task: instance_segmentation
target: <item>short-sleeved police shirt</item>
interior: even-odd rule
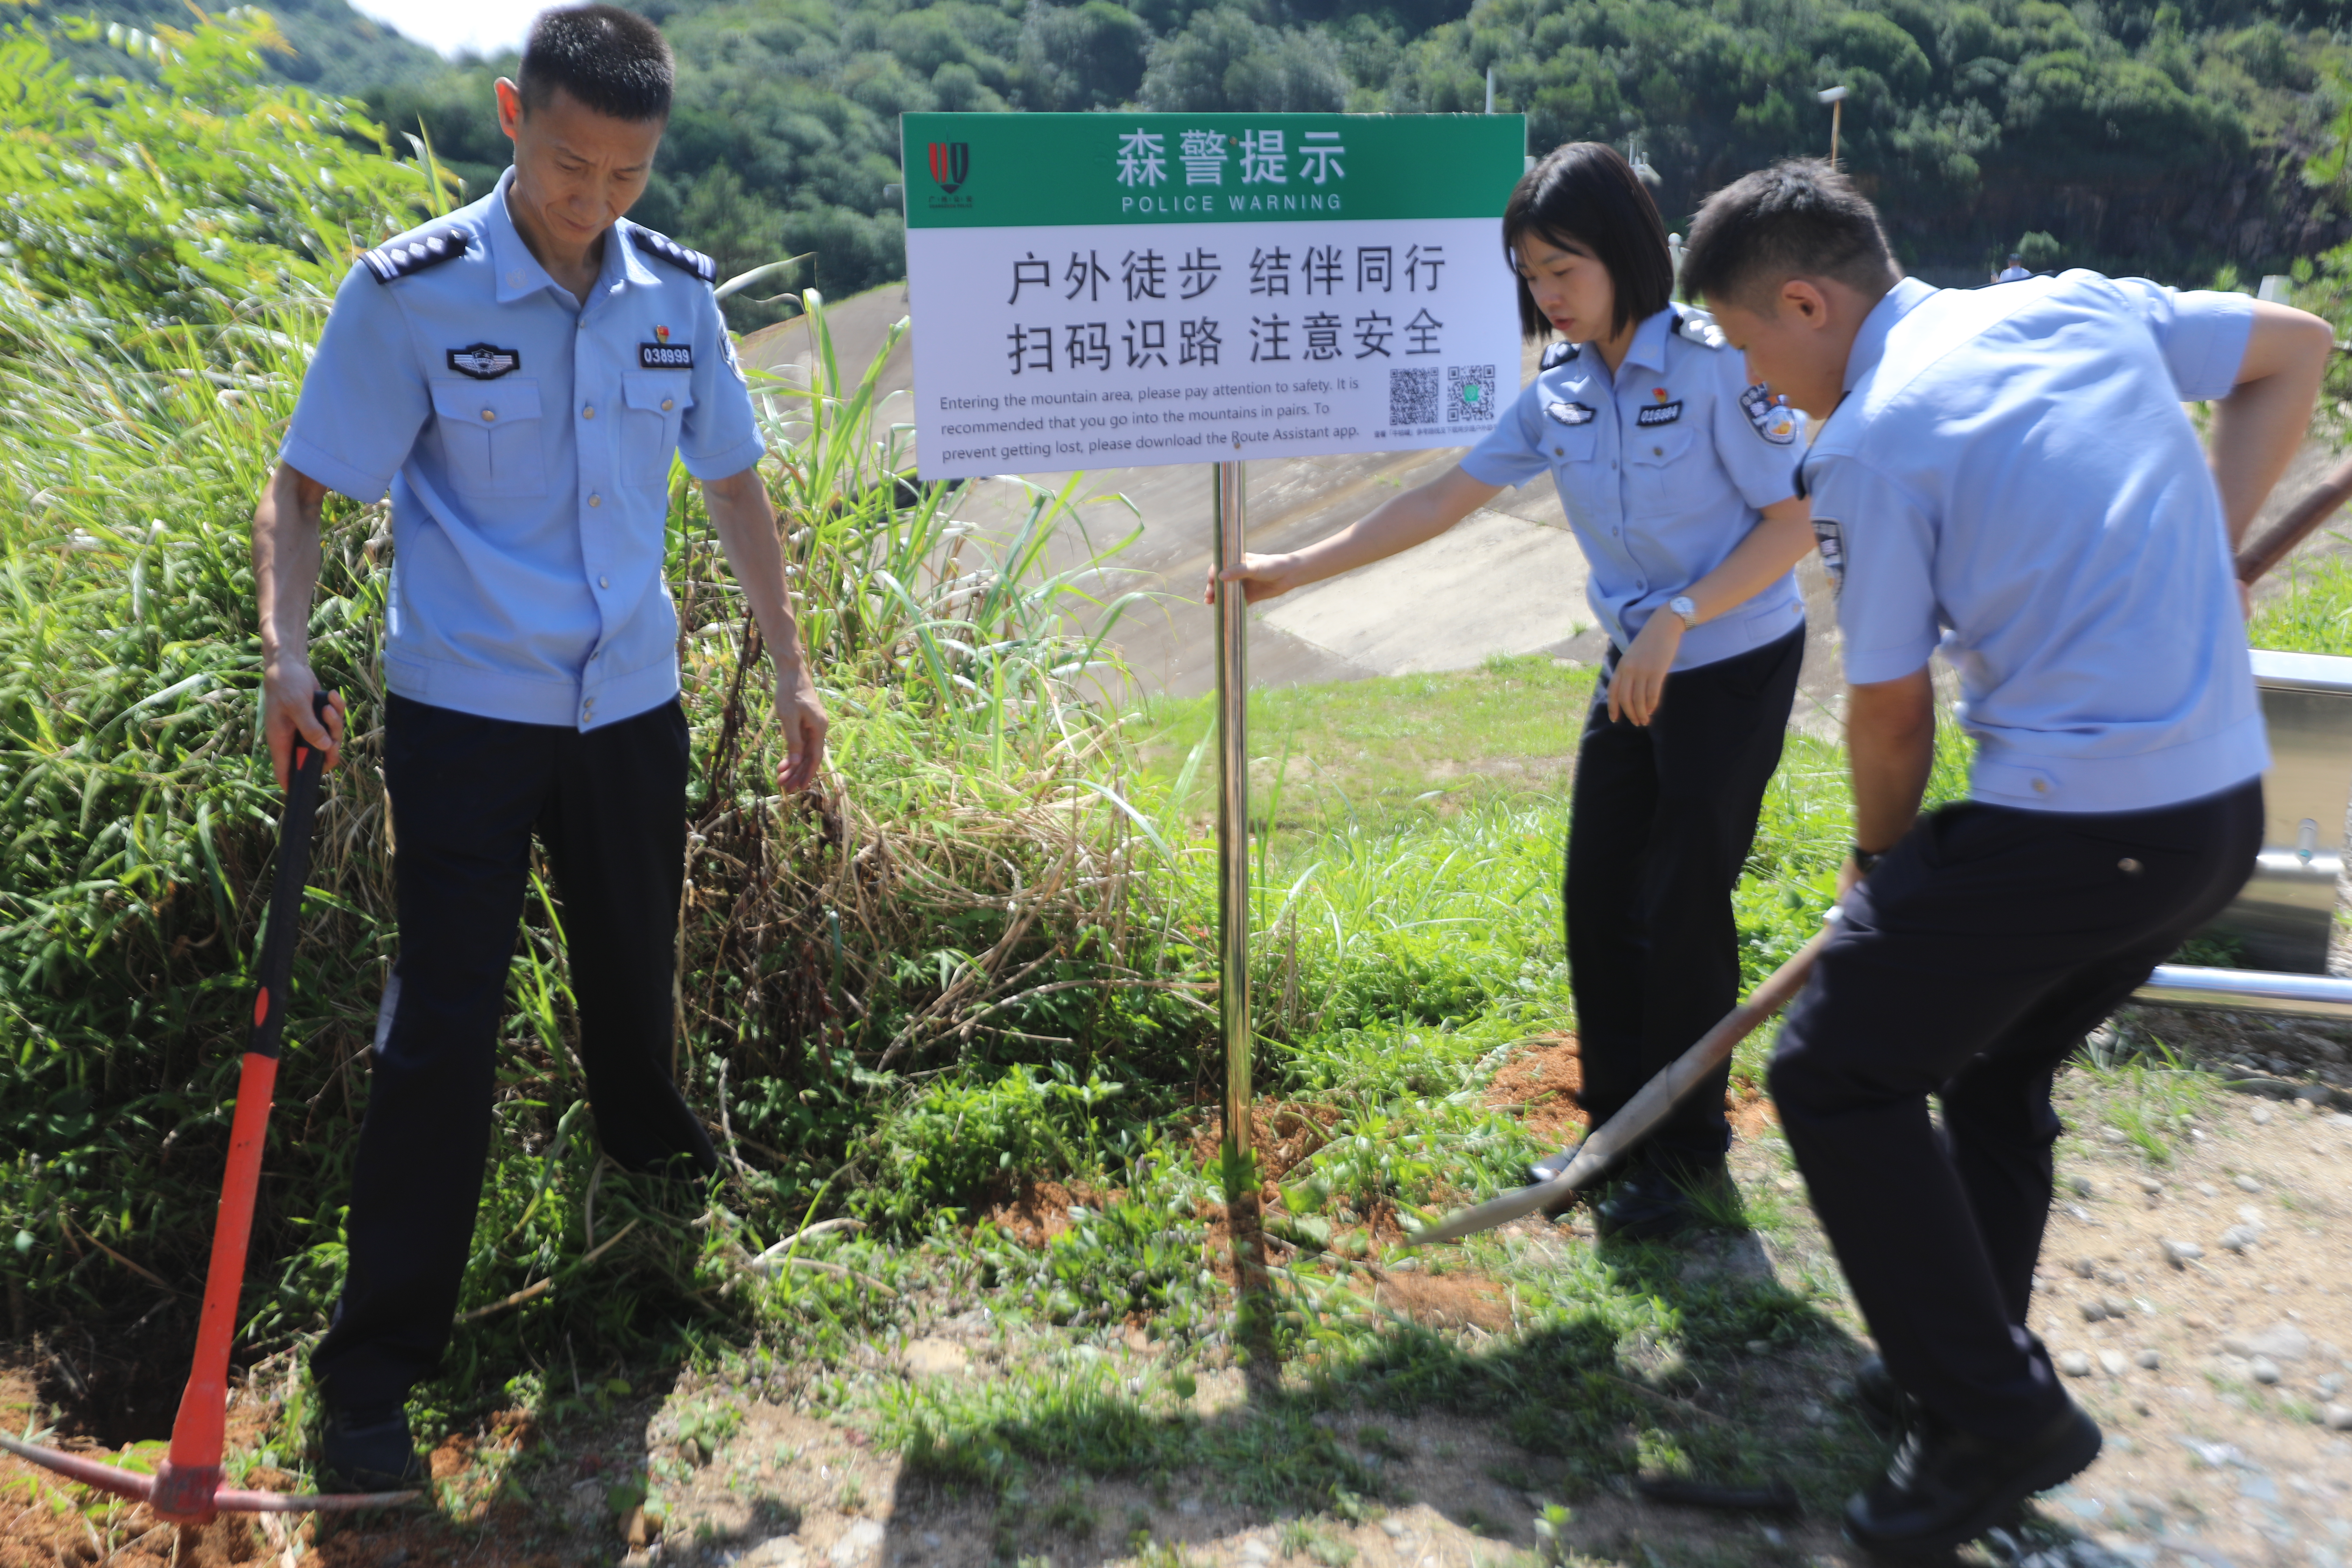
[[[1460,464],[1484,484],[1513,487],[1549,468],[1589,564],[1587,603],[1618,647],[1629,647],[1649,617],[1721,563],[1757,524],[1759,509],[1793,496],[1796,457],[1802,448],[1802,416],[1762,389],[1745,384],[1743,357],[1727,347],[1706,313],[1672,306],[1642,321],[1614,377],[1591,345],[1555,344],[1513,408]],[[1689,629],[1679,646],[1675,669],[1700,667],[1771,643],[1803,623],[1803,604],[1791,574],[1728,613]]]
[[[2083,813],[2151,809],[2204,797],[2258,775],[2269,762],[2219,495],[2183,402],[2228,395],[2242,360],[2252,321],[2248,300],[2073,271],[1983,290],[1938,290],[1907,279],[1873,309],[1853,345],[1843,403],[1824,423],[1803,469],[1825,560],[1837,582],[1846,679],[1864,685],[1911,676],[1942,645],[1961,678],[1961,722],[1979,742],[1971,785],[1977,799],[2027,809]]]
[[[489,718],[590,729],[647,710],[677,695],[676,619],[661,574],[667,483],[674,452],[697,479],[722,479],[753,466],[763,450],[750,399],[714,298],[707,259],[623,219],[606,236],[601,269],[584,305],[551,278],[522,241],[505,204],[511,169],[483,200],[366,254],[344,279],[302,390],[280,458],[310,479],[364,501],[391,490],[395,550],[384,663],[389,689],[415,700]]]

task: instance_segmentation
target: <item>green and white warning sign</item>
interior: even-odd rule
[[[907,114],[902,121],[919,469],[929,479],[1013,471],[1196,462],[1467,445],[1486,433],[1517,390],[1518,337],[1515,289],[1497,221],[1525,163],[1521,116]]]

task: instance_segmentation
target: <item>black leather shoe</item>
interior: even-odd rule
[[[1855,1403],[1865,1422],[1884,1436],[1898,1436],[1914,1417],[1918,1405],[1889,1373],[1881,1356],[1867,1357],[1854,1371]]]
[[[1727,1168],[1719,1163],[1693,1169],[1645,1163],[1624,1178],[1595,1208],[1597,1231],[1603,1237],[1639,1241],[1667,1239],[1712,1222],[1706,1200],[1727,1194],[1732,1189]]]
[[[2100,1452],[2102,1435],[2095,1421],[2072,1402],[2039,1433],[2023,1442],[1999,1442],[1962,1433],[1924,1409],[1911,1425],[1886,1474],[1867,1491],[1849,1500],[1845,1509],[1846,1534],[1859,1545],[1882,1557],[1917,1557],[1949,1552],[1985,1534],[2032,1495],[2061,1484],[2087,1468]]]
[[[344,1412],[331,1406],[325,1420],[320,1465],[336,1489],[361,1492],[394,1491],[423,1487],[429,1479],[429,1470],[413,1442],[404,1409],[398,1404]]]

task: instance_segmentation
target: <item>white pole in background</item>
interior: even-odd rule
[[[1837,163],[1840,131],[1842,124],[1842,104],[1850,92],[1847,87],[1841,85],[1819,90],[1816,95],[1818,102],[1832,108],[1832,128],[1830,147],[1830,162],[1833,168]]]

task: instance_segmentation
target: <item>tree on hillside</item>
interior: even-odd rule
[[[1529,116],[1531,152],[1580,137],[1640,144],[1663,176],[1658,196],[1676,220],[1727,179],[1773,158],[1826,149],[1820,87],[1848,86],[1842,156],[1879,202],[1907,263],[1966,274],[2027,229],[2053,234],[2074,262],[2196,280],[2226,261],[2269,271],[2344,238],[2347,205],[2298,178],[2302,160],[2329,148],[2328,122],[2351,98],[2334,30],[2352,25],[2352,0],[2115,0],[2097,8],[2030,0],[635,0],[670,37],[680,62],[677,105],[652,186],[635,216],[740,269],[811,248],[813,280],[840,295],[902,274],[898,116],[909,110],[1308,110],[1470,112],[1483,108],[1491,67],[1499,107]],[[409,72],[406,55],[387,54],[389,76],[364,101],[404,155],[414,135],[478,195],[509,158],[491,112],[490,81],[512,58]],[[730,319],[751,327],[781,310],[736,300]],[[287,9],[318,22],[341,0],[302,0]],[[119,0],[124,13],[165,0]]]

